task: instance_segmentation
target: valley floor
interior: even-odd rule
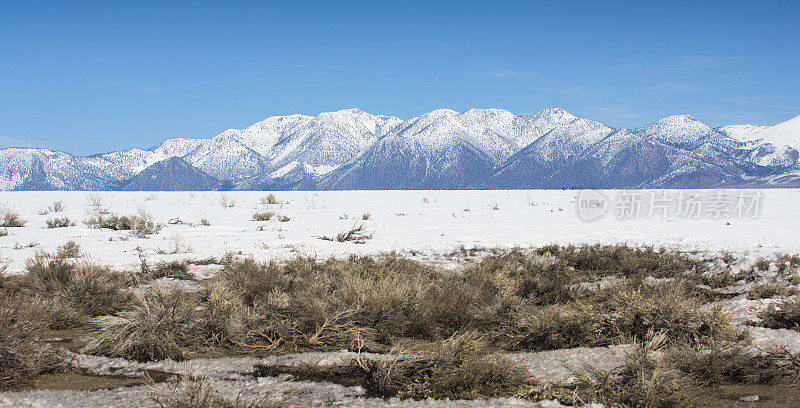
[[[417,258],[437,260],[472,249],[520,247],[535,247],[550,244],[644,244],[686,251],[728,252],[740,255],[767,256],[800,251],[800,189],[763,190],[762,208],[757,218],[686,219],[653,217],[633,220],[620,220],[610,216],[593,223],[582,222],[576,214],[575,191],[519,190],[507,191],[390,191],[274,192],[276,204],[261,204],[267,192],[0,192],[0,206],[17,211],[25,227],[7,228],[8,235],[0,237],[0,261],[8,266],[7,273],[23,272],[25,260],[41,250],[50,252],[72,239],[92,258],[112,267],[127,269],[138,266],[141,254],[151,260],[203,259],[230,252],[260,259],[290,258],[300,254],[324,258],[395,251]],[[159,233],[139,238],[126,231],[90,228],[83,222],[97,211],[122,216],[136,214],[140,209],[148,212],[155,222],[163,225]],[[362,225],[372,237],[361,244],[321,240]],[[65,217],[76,225],[51,229],[46,227],[47,220]],[[269,221],[253,221],[253,214],[266,212],[275,213]],[[54,202],[63,202],[63,212],[46,212]]]
[[[800,253],[800,190],[765,190],[757,217],[692,219],[648,217],[623,221],[610,216],[593,223],[582,222],[575,207],[577,191],[507,191],[206,192],[0,192],[0,222],[15,221],[19,226],[0,227],[0,262],[13,297],[38,296],[39,307],[57,310],[60,305],[47,303],[51,294],[32,278],[32,259],[81,259],[125,273],[153,276],[126,282],[125,294],[155,293],[162,288],[195,297],[196,309],[217,307],[211,300],[218,271],[232,271],[231,281],[275,272],[266,264],[254,268],[239,260],[290,260],[300,256],[343,260],[352,254],[373,255],[390,252],[447,271],[463,268],[479,276],[498,262],[497,272],[484,284],[500,286],[521,277],[503,274],[526,268],[541,280],[522,283],[537,287],[541,303],[526,304],[516,316],[556,313],[567,305],[581,311],[585,299],[624,315],[626,309],[603,291],[630,290],[630,303],[659,317],[663,310],[649,310],[648,296],[670,295],[703,313],[720,309],[725,325],[747,331],[747,340],[737,339],[745,351],[784,350],[794,360],[794,378],[800,378],[800,326],[772,328],[761,322],[765,312],[800,301],[800,258],[780,257]],[[160,394],[169,396],[173,386],[166,378],[188,374],[213,383],[215,391],[228,400],[267,393],[278,402],[240,406],[329,406],[562,407],[563,397],[503,396],[485,399],[403,399],[370,394],[366,386],[337,375],[365,357],[377,365],[397,356],[395,348],[361,353],[333,347],[319,351],[262,348],[260,352],[244,353],[232,346],[187,356],[181,363],[169,358],[146,362],[88,352],[84,346],[97,334],[94,320],[65,329],[49,328],[39,340],[65,348],[74,367],[71,371],[37,374],[35,381],[0,392],[0,407],[150,407]],[[523,370],[526,384],[572,384],[578,371],[588,368],[615,373],[628,365],[639,338],[633,334],[576,347],[501,349],[502,355]],[[782,382],[723,382],[690,390],[690,406],[782,407],[800,404],[800,389]],[[618,258],[583,250],[590,244],[664,247],[672,251],[666,258],[626,248]],[[586,275],[552,283],[570,296],[549,298],[547,267],[555,265],[566,275],[576,271]],[[551,342],[569,344],[571,335],[556,322],[542,329],[531,322],[530,332],[552,330]],[[676,307],[669,337],[678,329],[701,330]],[[680,261],[673,271],[659,275],[650,267],[673,256]],[[531,249],[552,244],[581,246],[580,256],[563,249],[537,253]],[[80,255],[58,255],[73,240]],[[528,252],[519,259],[503,250],[518,247]],[[355,230],[358,237],[338,240],[336,235]],[[296,278],[293,267],[283,266],[279,273]],[[728,334],[700,333],[714,342]],[[597,307],[595,319],[606,319],[611,314]],[[494,330],[495,320],[486,319],[486,334]],[[264,305],[251,301],[245,314]],[[625,262],[635,262],[637,271],[626,271]],[[494,253],[501,260],[480,264]],[[171,260],[186,268],[169,270]],[[692,259],[682,271],[684,253]],[[607,263],[621,268],[602,271]],[[338,273],[350,264],[325,272]],[[745,399],[759,394],[757,403]],[[41,252],[53,254],[53,258],[42,258]],[[509,302],[498,294],[498,304]],[[705,350],[694,356],[700,362]]]

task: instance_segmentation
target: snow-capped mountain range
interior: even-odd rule
[[[548,108],[527,117],[499,109],[471,109],[461,113],[444,108],[405,121],[393,116],[373,115],[358,109],[322,113],[316,116],[296,115],[271,117],[246,128],[227,130],[210,139],[169,139],[150,149],[132,149],[83,157],[45,149],[19,148],[0,149],[0,190],[68,190],[315,189],[626,188],[800,187],[800,116],[774,126],[735,125],[713,128],[688,115],[670,116],[638,129],[611,128],[600,122],[578,117],[558,108]]]

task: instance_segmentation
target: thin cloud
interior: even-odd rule
[[[673,64],[683,66],[694,68],[707,68],[727,65],[731,63],[756,60],[756,57],[732,56],[715,56],[693,55],[688,55],[684,56],[674,57],[672,59]]]
[[[604,90],[591,88],[585,85],[574,83],[568,83],[557,81],[544,80],[548,85],[544,86],[543,90],[578,96],[603,96],[624,95],[642,93],[695,93],[703,91],[705,88],[701,86],[678,83],[670,83],[647,85],[616,89]]]
[[[632,87],[621,90],[621,93],[651,92],[659,92],[670,93],[674,92],[685,93],[690,93],[703,91],[704,87],[700,86],[676,83],[668,83],[662,84],[644,86]]]
[[[353,67],[344,65],[312,64],[277,63],[254,62],[242,61],[198,61],[197,64],[222,65],[232,65],[255,66],[278,67],[301,68],[335,69],[349,69]]]
[[[250,79],[248,80],[240,80],[218,81],[207,82],[187,84],[181,84],[165,86],[146,85],[132,90],[133,93],[157,93],[175,89],[192,88],[219,85],[223,85],[239,83],[247,83],[260,81],[255,79]]]
[[[538,77],[539,75],[536,71],[522,70],[500,69],[495,69],[490,71],[483,73],[478,74],[477,76],[483,78],[504,78],[527,77]]]
[[[701,55],[681,55],[675,56],[662,57],[660,64],[651,62],[645,63],[628,63],[617,66],[618,69],[630,71],[668,71],[694,69],[701,69],[721,67],[737,63],[752,62],[760,60],[756,57],[744,56],[723,56]]]

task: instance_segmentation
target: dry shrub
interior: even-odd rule
[[[274,291],[286,290],[291,282],[292,278],[286,274],[279,263],[274,261],[267,263],[260,263],[251,258],[248,258],[241,261],[234,261],[223,269],[218,276],[221,281],[241,297],[245,303],[252,306],[257,300],[261,300],[268,296]]]
[[[102,196],[100,193],[96,193],[92,192],[93,193],[88,193],[86,196],[87,205],[93,206],[94,207],[100,207],[102,204]]]
[[[133,308],[118,313],[112,316],[100,316],[93,321],[95,327],[83,351],[90,354],[96,354],[111,357],[120,357],[144,362],[165,359],[181,360],[184,356],[182,347],[192,343],[196,337],[195,322],[197,315],[195,308],[197,304],[194,295],[176,290],[168,292],[155,285],[143,293],[135,295]]]
[[[173,380],[168,383],[165,389],[161,389],[151,386],[151,398],[156,405],[161,408],[277,408],[293,406],[289,402],[278,399],[269,394],[246,393],[242,392],[234,398],[226,398],[219,393],[211,379],[202,377],[182,376],[181,380]]]
[[[54,201],[53,204],[48,207],[48,211],[51,212],[61,212],[65,210],[65,206],[62,201]]]
[[[356,344],[390,345],[403,338],[437,341],[464,330],[475,330],[486,334],[496,345],[509,350],[542,350],[569,347],[605,345],[641,337],[652,330],[668,330],[670,342],[705,345],[714,342],[734,342],[742,335],[720,309],[703,307],[706,301],[687,284],[674,281],[650,284],[644,281],[627,279],[593,293],[577,293],[573,287],[584,279],[596,277],[593,271],[579,271],[550,256],[514,252],[491,256],[460,271],[439,270],[392,254],[374,258],[353,256],[347,259],[319,262],[311,258],[298,258],[292,261],[260,263],[250,259],[230,263],[219,275],[216,290],[241,305],[243,312],[217,314],[232,318],[235,323],[216,322],[216,327],[236,327],[247,335],[238,342],[275,348],[278,344],[323,349],[338,349]],[[231,331],[225,338],[236,338]]]
[[[514,329],[507,331],[501,331],[499,340],[507,348],[529,350],[549,350],[567,348],[603,345],[610,343],[610,339],[602,334],[603,317],[595,308],[583,303],[576,302],[564,305],[533,306],[519,310]]]
[[[12,388],[26,383],[32,380],[36,375],[47,372],[60,371],[66,369],[68,365],[67,361],[60,351],[41,341],[41,334],[42,326],[31,313],[29,304],[21,299],[16,299],[4,291],[0,291],[0,390]]]
[[[63,228],[75,225],[68,217],[64,217],[62,218],[55,218],[46,220],[46,226],[51,229],[58,228]]]
[[[256,221],[269,221],[274,215],[275,217],[275,213],[271,211],[266,211],[268,212],[258,212],[253,214],[252,219]]]
[[[159,232],[163,226],[155,222],[152,216],[145,209],[140,209],[138,213],[133,215],[121,216],[113,214],[104,214],[96,212],[92,213],[88,219],[84,220],[84,224],[91,228],[117,230],[126,230],[138,237],[143,238]]]
[[[433,326],[429,318],[434,309],[432,292],[435,288],[436,272],[415,262],[389,255],[376,259],[369,257],[352,257],[347,260],[322,262],[309,258],[300,258],[285,262],[259,263],[251,259],[232,263],[220,273],[218,292],[223,289],[239,298],[243,306],[248,308],[262,320],[249,330],[254,337],[270,343],[278,341],[318,348],[334,348],[349,347],[354,340],[365,335],[387,342],[396,337],[429,337]]]
[[[665,282],[650,284],[639,282],[624,282],[604,290],[601,296],[606,298],[601,300],[609,319],[606,330],[619,337],[626,339],[644,338],[650,331],[664,331],[668,333],[668,341],[672,344],[676,343],[707,346],[713,343],[724,344],[732,344],[744,338],[744,331],[735,327],[720,306],[704,307],[702,299],[693,295],[685,285],[678,282]]]
[[[800,330],[800,298],[794,298],[792,299],[787,299],[778,304],[773,308],[767,309],[761,313],[762,325],[766,327],[777,329],[783,328],[788,329]]]
[[[29,259],[26,265],[27,272],[22,281],[22,288],[38,300],[44,314],[48,316],[52,328],[67,328],[82,324],[90,317],[113,313],[121,309],[129,299],[125,277],[121,274],[93,264],[71,260],[61,256],[54,256],[39,252],[34,258]]]
[[[155,268],[148,268],[150,278],[155,279],[167,278],[187,280],[193,280],[197,279],[189,272],[189,264],[185,261],[174,260],[169,262],[161,262],[156,265]]]
[[[661,350],[666,342],[666,335],[653,335],[647,343],[636,342],[633,349],[626,358],[626,365],[612,375],[608,373],[593,371],[585,371],[583,375],[578,375],[578,388],[585,388],[587,396],[585,400],[593,402],[600,402],[607,406],[648,407],[658,408],[685,407],[690,406],[688,394],[688,389],[689,384],[680,372],[662,364],[653,356],[654,352]]]
[[[778,297],[784,297],[798,294],[798,288],[790,287],[784,284],[776,283],[766,283],[764,284],[756,285],[750,289],[747,294],[747,298],[752,300],[763,299]]]
[[[225,194],[222,194],[219,199],[220,205],[224,208],[231,208],[235,207],[237,203],[237,199],[234,197],[230,197]]]
[[[278,204],[278,201],[276,197],[273,193],[270,193],[270,194],[260,199],[260,203],[263,205],[272,204]]]
[[[761,271],[765,271],[769,270],[771,264],[774,263],[778,272],[782,274],[789,272],[800,266],[800,255],[791,255],[787,254],[773,260],[762,258],[755,262],[754,267]]]
[[[598,245],[579,247],[550,245],[538,249],[538,253],[551,253],[564,261],[570,266],[580,270],[595,271],[602,275],[642,276],[665,277],[673,277],[688,271],[700,272],[706,269],[704,265],[681,254],[661,249],[657,250],[651,247],[638,248],[621,245]]]
[[[58,247],[56,253],[56,257],[61,258],[78,258],[81,252],[80,245],[75,242],[71,240],[67,242],[63,245]]]
[[[319,237],[320,239],[329,241],[346,242],[350,242],[362,244],[368,240],[372,238],[373,234],[367,233],[365,228],[360,225],[358,227],[354,226],[349,229],[338,234],[334,237],[324,236]]]
[[[577,381],[570,387],[553,384],[534,387],[518,395],[532,401],[539,401],[549,399],[556,399],[563,404],[578,406],[591,403],[600,403],[607,407],[630,408],[668,408],[691,407],[688,392],[691,384],[680,371],[663,364],[655,356],[667,343],[666,333],[649,334],[646,342],[636,341],[633,348],[626,357],[626,365],[612,372],[589,369],[575,371]]]
[[[240,296],[218,282],[213,282],[206,285],[205,291],[202,297],[205,305],[202,318],[197,321],[198,326],[197,332],[204,343],[211,346],[226,345],[241,345],[247,347],[250,343],[248,337],[256,334],[248,331],[259,325],[263,320],[251,312],[251,308],[243,304]],[[270,342],[261,348],[269,348]],[[267,339],[261,338],[262,343]],[[274,347],[280,345],[276,343]]]
[[[26,223],[23,219],[22,221],[20,214],[14,209],[5,207],[0,207],[0,227],[24,227]]]
[[[569,267],[563,263],[549,257],[523,252],[519,250],[512,250],[506,253],[498,255],[491,255],[467,267],[464,273],[465,279],[468,284],[477,288],[482,292],[481,296],[486,297],[499,298],[501,302],[508,303],[504,307],[520,303],[524,300],[536,304],[552,304],[563,303],[574,299],[576,295],[571,285],[591,277]]]
[[[777,350],[772,350],[762,353],[736,346],[729,348],[712,347],[708,350],[686,347],[675,347],[667,351],[665,358],[668,364],[691,376],[694,381],[705,386],[727,384],[768,384],[785,381],[789,382],[800,378],[800,372],[793,364],[793,355]]]
[[[367,388],[384,396],[397,396],[401,398],[470,399],[509,396],[516,394],[525,384],[527,376],[525,370],[503,355],[490,352],[484,342],[473,332],[454,336],[440,343],[431,351],[414,353],[396,352],[393,358],[386,361],[362,361],[361,365],[365,371]]]

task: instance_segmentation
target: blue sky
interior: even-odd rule
[[[438,108],[500,107],[525,115],[546,107],[556,107],[615,126],[637,127],[671,114],[690,114],[715,126],[733,123],[774,124],[800,115],[800,29],[797,24],[800,5],[795,1],[617,2],[378,2],[327,1],[323,2],[116,2],[49,2],[0,0],[0,146],[40,146],[82,155],[131,147],[149,147],[169,137],[210,137],[227,128],[240,128],[273,115],[299,113],[310,114],[352,107],[407,118]]]

